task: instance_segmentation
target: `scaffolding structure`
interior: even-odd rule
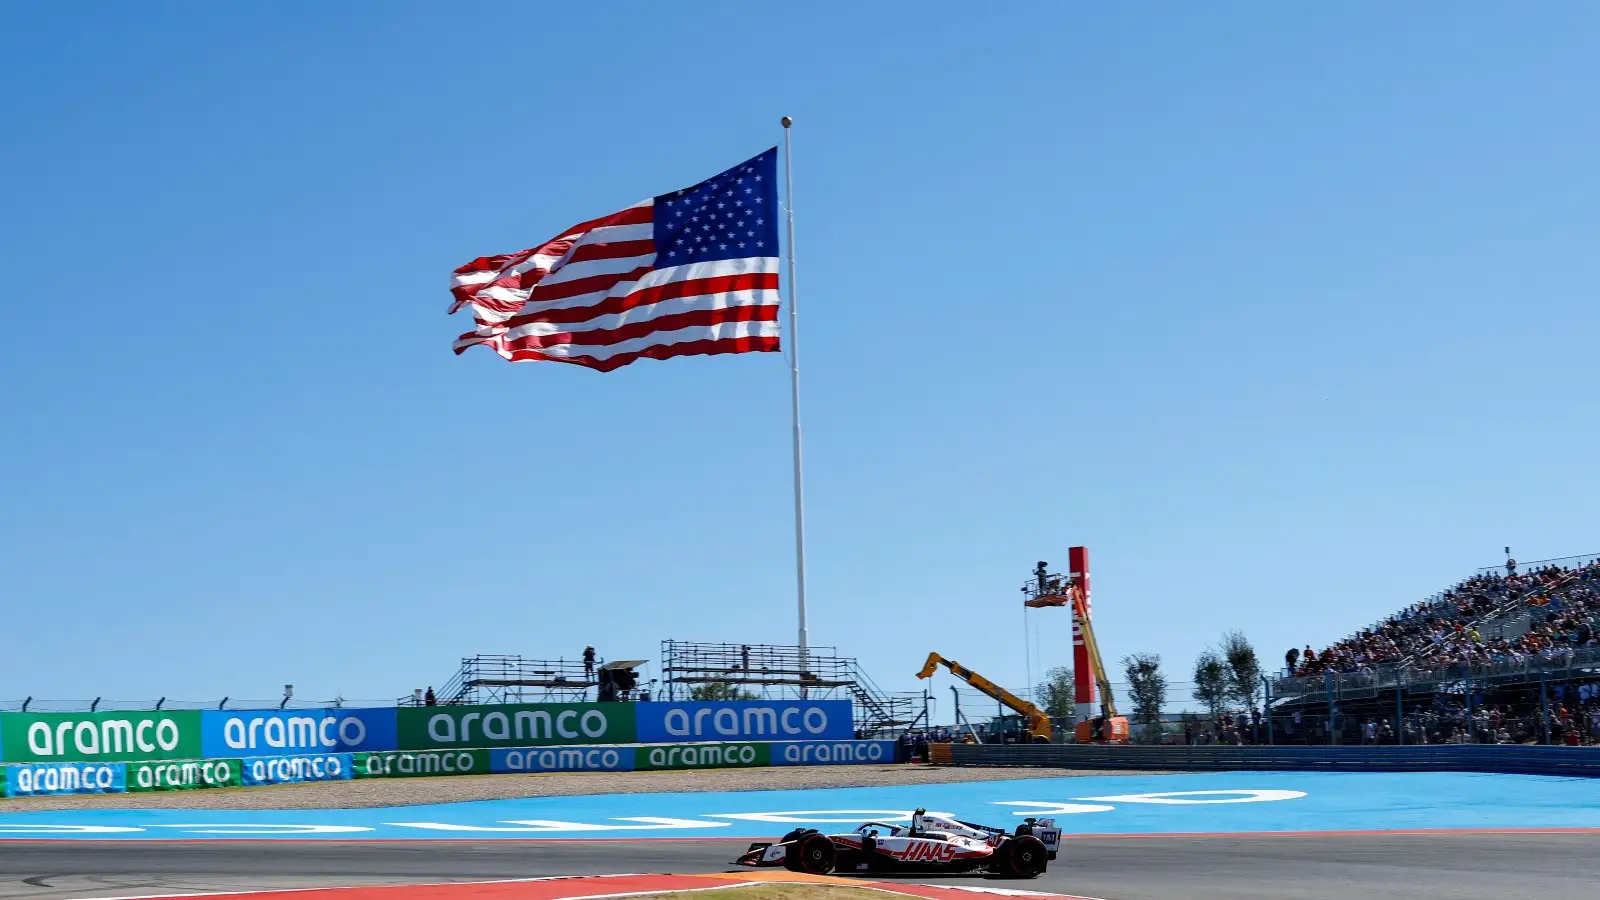
[[[798,646],[667,641],[661,643],[661,681],[640,682],[636,688],[617,692],[617,701],[687,700],[708,696],[718,699],[751,696],[760,699],[850,699],[858,738],[894,737],[925,717],[924,694],[890,694],[879,689],[853,658],[840,656],[834,647],[812,647],[803,654]],[[462,658],[457,672],[434,693],[437,705],[465,705],[542,702],[580,702],[597,699],[605,660],[596,657],[591,666],[574,659],[535,659],[506,654],[482,654]],[[423,706],[422,690],[396,700],[399,706]],[[612,666],[635,668],[643,664],[638,659],[617,661]],[[719,685],[723,690],[704,690]]]
[[[590,668],[581,660],[525,658],[519,655],[481,654],[462,658],[459,671],[435,693],[439,705],[464,705],[535,702],[579,702],[590,699],[590,689],[598,687],[597,673],[603,663],[598,657]],[[414,696],[400,699],[401,705],[418,705],[421,701]]]
[[[725,690],[709,692],[714,696],[732,697],[743,692],[764,699],[853,699],[857,732],[862,737],[875,737],[893,733],[913,723],[922,695],[890,695],[878,688],[853,658],[839,656],[836,648],[812,646],[804,651],[797,645],[737,644],[665,640],[661,646],[661,676],[667,700],[686,700],[709,693],[706,689],[717,685]]]

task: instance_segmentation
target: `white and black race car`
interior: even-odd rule
[[[797,872],[820,874],[948,872],[976,872],[1014,878],[1037,878],[1057,855],[1061,832],[1052,819],[1027,819],[1012,832],[916,810],[909,826],[867,822],[846,833],[825,834],[815,829],[796,829],[776,842],[755,842],[734,862],[751,867],[784,867]]]

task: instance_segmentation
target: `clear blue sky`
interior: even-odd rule
[[[860,657],[885,687],[916,688],[911,672],[935,648],[1011,685],[1025,680],[1018,587],[1037,559],[1061,564],[1075,542],[1092,550],[1097,621],[1108,656],[1159,651],[1181,680],[1201,645],[1238,626],[1276,663],[1289,644],[1326,644],[1497,559],[1508,542],[1522,559],[1598,551],[1594,350],[1600,270],[1600,9],[1582,4],[1457,3],[1009,5],[999,13],[964,4],[607,4],[561,13],[546,4],[9,4],[0,9],[0,255],[8,326],[0,334],[0,698],[272,697],[289,681],[303,698],[388,698],[447,677],[461,656],[479,652],[657,658],[660,639],[790,642],[794,625],[786,364],[778,354],[640,363],[612,374],[449,352],[462,317],[445,317],[447,273],[473,256],[531,246],[566,225],[702,179],[779,141],[778,116],[795,116],[813,641]],[[1069,658],[1065,615],[1041,621],[1046,665]]]

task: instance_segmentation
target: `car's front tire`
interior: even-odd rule
[[[803,837],[796,843],[791,845],[786,856],[785,867],[792,871],[825,876],[833,871],[836,861],[836,851],[831,839],[819,833],[813,833]]]

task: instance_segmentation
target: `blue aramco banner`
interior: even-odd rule
[[[770,746],[770,764],[775,766],[790,765],[841,764],[862,763],[895,763],[896,742],[892,740],[848,740],[840,741],[773,742]]]
[[[490,773],[580,771],[629,771],[634,769],[635,749],[630,747],[567,748],[549,747],[550,748],[490,749]]]
[[[120,763],[61,763],[12,765],[5,767],[6,795],[12,797],[38,795],[94,793],[120,793],[126,790],[126,766]]]
[[[281,755],[298,756],[365,751],[396,750],[398,743],[396,710],[392,708],[369,709],[326,709],[236,712],[230,711],[204,711],[201,720],[202,754],[209,758]]]
[[[344,753],[254,757],[241,760],[242,783],[247,786],[322,781],[349,780],[353,777],[354,765],[351,754]]]
[[[641,743],[665,743],[689,741],[851,740],[854,736],[851,700],[774,700],[770,701],[685,702],[657,702],[636,704],[637,741]]]

